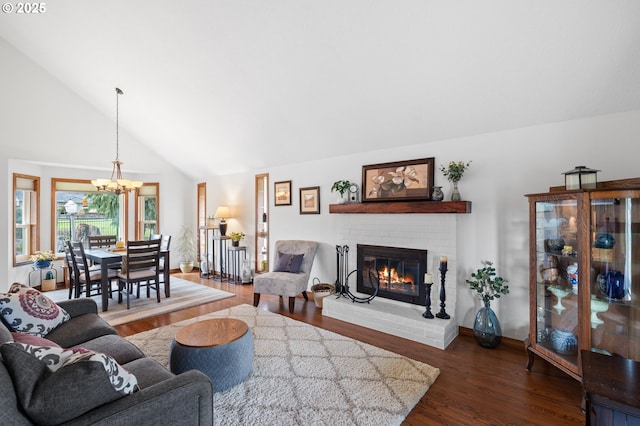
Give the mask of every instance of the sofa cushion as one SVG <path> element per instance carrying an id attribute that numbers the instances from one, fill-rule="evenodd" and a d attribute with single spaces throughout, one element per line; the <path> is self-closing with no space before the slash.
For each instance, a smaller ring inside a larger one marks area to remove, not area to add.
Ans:
<path id="1" fill-rule="evenodd" d="M 139 358 L 143 358 L 144 354 L 137 346 L 117 335 L 105 335 L 84 342 L 81 346 L 82 348 L 106 354 L 115 359 L 118 363 L 122 365 Z"/>
<path id="2" fill-rule="evenodd" d="M 0 425 L 10 425 L 14 426 L 23 425 L 32 425 L 32 424 L 20 409 L 20 405 L 18 401 L 15 389 L 13 385 L 12 379 L 4 363 L 0 362 L 0 382 L 2 385 L 2 390 L 0 393 Z"/>
<path id="3" fill-rule="evenodd" d="M 87 341 L 105 335 L 114 335 L 118 332 L 97 314 L 84 314 L 72 318 L 68 321 L 62 324 L 50 332 L 46 337 L 63 347 L 68 348 L 81 345 Z"/>
<path id="4" fill-rule="evenodd" d="M 300 273 L 300 268 L 303 260 L 304 254 L 289 254 L 277 252 L 275 262 L 274 272 L 279 272 Z"/>
<path id="5" fill-rule="evenodd" d="M 65 310 L 61 308 L 54 302 L 39 291 L 19 283 L 14 283 L 10 288 L 8 293 L 0 294 L 0 314 L 5 324 L 13 331 L 31 334 L 37 336 L 44 337 L 52 330 L 61 324 L 70 319 L 70 316 Z"/>
<path id="6" fill-rule="evenodd" d="M 19 343 L 5 343 L 0 348 L 1 352 L 13 381 L 21 406 L 32 420 L 38 424 L 49 425 L 65 422 L 81 415 L 92 409 L 138 390 L 137 379 L 117 363 L 109 356 L 91 351 L 76 349 L 72 350 L 52 347 L 24 345 Z"/>
<path id="7" fill-rule="evenodd" d="M 45 338 L 24 333 L 12 332 L 13 341 L 24 344 L 39 346 L 43 346 L 60 347 L 59 345 L 52 341 Z"/>

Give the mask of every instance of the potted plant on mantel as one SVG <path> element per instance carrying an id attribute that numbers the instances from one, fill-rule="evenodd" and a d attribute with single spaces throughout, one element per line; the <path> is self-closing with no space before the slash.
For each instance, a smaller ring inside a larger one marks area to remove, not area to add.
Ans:
<path id="1" fill-rule="evenodd" d="M 349 180 L 341 180 L 334 182 L 331 191 L 337 191 L 340 195 L 338 199 L 337 200 L 337 204 L 344 204 L 346 203 L 346 199 L 344 196 L 345 192 L 347 191 L 351 184 Z"/>
<path id="2" fill-rule="evenodd" d="M 461 197 L 460 193 L 458 189 L 458 183 L 462 178 L 466 169 L 470 168 L 471 161 L 465 163 L 461 161 L 456 162 L 452 161 L 445 167 L 444 165 L 439 168 L 443 174 L 449 181 L 453 183 L 454 187 L 451 196 L 451 201 L 460 201 Z"/>
<path id="3" fill-rule="evenodd" d="M 478 312 L 474 322 L 473 333 L 476 340 L 481 346 L 489 348 L 494 348 L 501 342 L 501 328 L 497 317 L 495 313 L 490 307 L 490 301 L 500 297 L 509 293 L 509 288 L 506 284 L 508 281 L 499 276 L 496 276 L 496 270 L 491 261 L 484 261 L 482 268 L 471 274 L 472 280 L 466 280 L 471 289 L 476 291 L 480 296 L 484 305 Z"/>
<path id="4" fill-rule="evenodd" d="M 194 260 L 196 257 L 196 241 L 194 232 L 191 228 L 183 225 L 180 229 L 176 242 L 175 249 L 180 259 L 180 268 L 181 272 L 185 273 L 192 272 L 194 265 Z"/>

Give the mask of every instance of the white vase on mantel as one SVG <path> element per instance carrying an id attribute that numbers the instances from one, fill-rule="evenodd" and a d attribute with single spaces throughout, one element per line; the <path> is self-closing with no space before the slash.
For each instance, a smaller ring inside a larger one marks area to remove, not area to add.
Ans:
<path id="1" fill-rule="evenodd" d="M 347 199 L 343 196 L 339 196 L 337 199 L 337 204 L 345 204 L 347 201 Z"/>

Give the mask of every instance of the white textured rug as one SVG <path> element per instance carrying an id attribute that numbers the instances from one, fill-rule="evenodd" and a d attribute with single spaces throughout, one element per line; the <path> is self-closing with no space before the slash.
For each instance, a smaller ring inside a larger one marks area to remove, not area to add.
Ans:
<path id="1" fill-rule="evenodd" d="M 178 329 L 189 323 L 209 318 L 224 317 L 238 318 L 246 322 L 254 334 L 254 359 L 252 372 L 246 381 L 224 392 L 214 394 L 214 417 L 216 425 L 370 425 L 374 426 L 399 425 L 439 375 L 439 369 L 388 351 L 276 314 L 245 304 L 127 337 L 148 355 L 167 366 L 170 344 Z"/>
<path id="2" fill-rule="evenodd" d="M 146 297 L 146 289 L 142 288 L 140 300 L 133 295 L 130 299 L 131 308 L 127 311 L 125 299 L 118 305 L 117 298 L 117 292 L 114 292 L 113 299 L 109 299 L 109 306 L 106 312 L 101 312 L 101 296 L 91 296 L 97 302 L 100 316 L 104 318 L 110 325 L 114 326 L 157 315 L 172 312 L 226 298 L 236 296 L 234 294 L 175 277 L 171 277 L 170 285 L 171 297 L 166 298 L 161 288 L 161 300 L 159 304 L 152 290 L 150 299 Z M 68 300 L 69 289 L 65 289 L 43 293 L 54 301 Z"/>

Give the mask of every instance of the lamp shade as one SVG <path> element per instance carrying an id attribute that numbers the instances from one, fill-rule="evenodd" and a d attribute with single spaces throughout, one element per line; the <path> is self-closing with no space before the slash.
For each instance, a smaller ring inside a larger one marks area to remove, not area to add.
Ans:
<path id="1" fill-rule="evenodd" d="M 217 218 L 221 219 L 232 218 L 231 213 L 229 207 L 225 206 L 219 206 L 216 211 L 214 217 Z"/>

